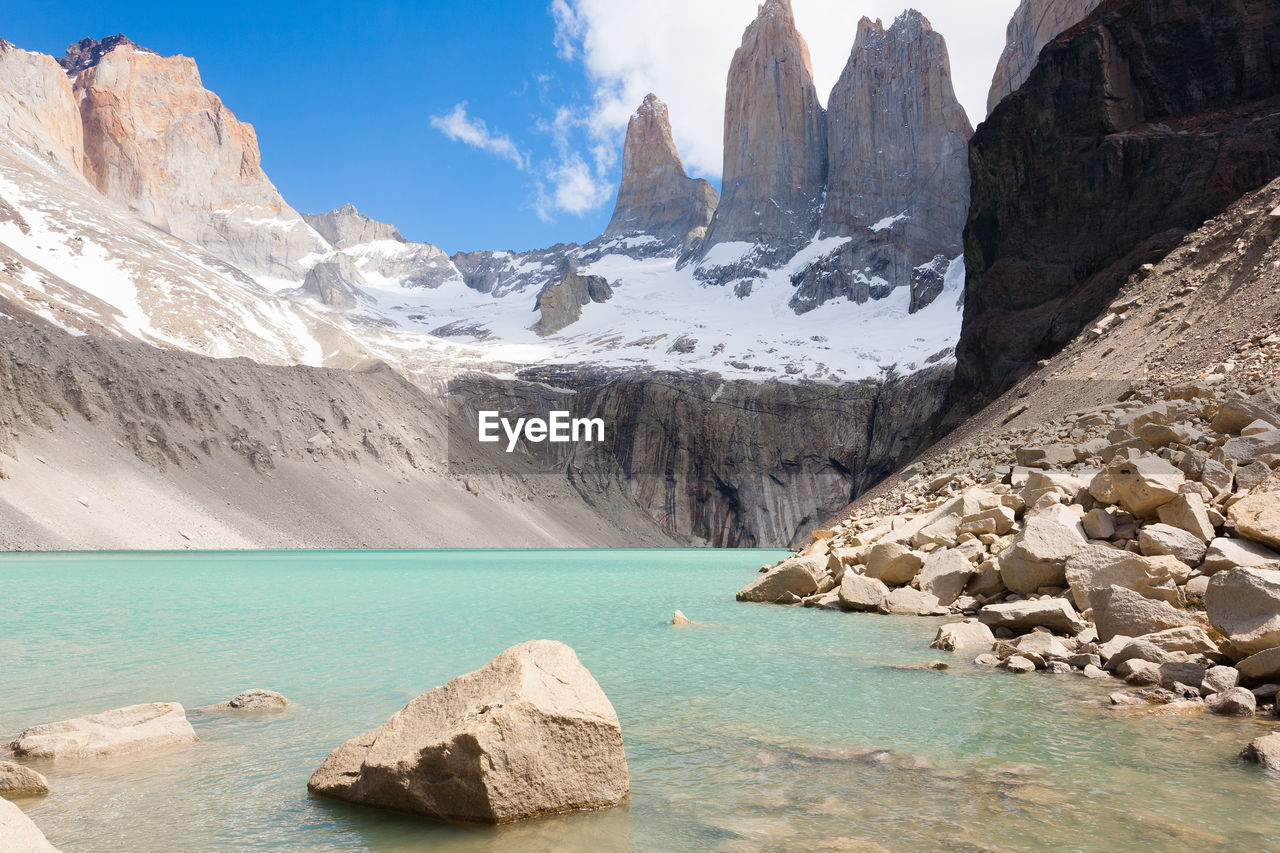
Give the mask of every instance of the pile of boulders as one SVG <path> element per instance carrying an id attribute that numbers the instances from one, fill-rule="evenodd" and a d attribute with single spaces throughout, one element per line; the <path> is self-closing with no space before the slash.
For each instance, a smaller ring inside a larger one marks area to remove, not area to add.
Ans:
<path id="1" fill-rule="evenodd" d="M 1129 398 L 952 452 L 970 460 L 964 469 L 926 478 L 923 470 L 892 495 L 814 537 L 805 550 L 771 567 L 738 594 L 738 599 L 853 611 L 964 617 L 939 629 L 935 648 L 979 653 L 976 662 L 1016 672 L 1048 671 L 1122 680 L 1133 690 L 1115 692 L 1116 704 L 1195 703 L 1214 713 L 1234 715 L 1274 714 L 1280 661 L 1280 474 L 1280 386 L 1237 387 L 1222 373 L 1217 378 L 1132 392 Z"/>

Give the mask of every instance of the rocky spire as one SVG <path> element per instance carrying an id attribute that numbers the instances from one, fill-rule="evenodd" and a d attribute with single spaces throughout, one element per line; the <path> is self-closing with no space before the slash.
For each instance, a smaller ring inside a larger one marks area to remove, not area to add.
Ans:
<path id="1" fill-rule="evenodd" d="M 666 104 L 651 92 L 629 120 L 624 149 L 621 181 L 613 215 L 605 235 L 647 234 L 666 240 L 671 239 L 684 240 L 689 233 L 709 225 L 718 200 L 716 190 L 705 180 L 689 178 L 682 164 L 673 137 Z"/>
<path id="2" fill-rule="evenodd" d="M 954 93 L 946 43 L 919 11 L 907 10 L 886 30 L 880 22 L 862 18 L 848 63 L 831 92 L 827 114 L 829 182 L 822 224 L 824 234 L 858 234 L 888 219 L 899 217 L 903 228 L 913 232 L 918 242 L 928 243 L 915 263 L 922 263 L 941 253 L 953 258 L 959 253 L 968 200 L 967 142 L 973 130 Z"/>
<path id="3" fill-rule="evenodd" d="M 149 53 L 155 53 L 138 45 L 121 33 L 101 40 L 85 38 L 68 46 L 63 58 L 57 60 L 69 76 L 74 77 L 82 71 L 97 64 L 107 53 L 120 46 L 126 46 L 132 49 Z"/>
<path id="4" fill-rule="evenodd" d="M 725 116 L 725 136 L 722 197 L 703 246 L 732 241 L 785 243 L 809 236 L 816 230 L 826 172 L 826 141 L 825 116 L 814 86 L 808 48 L 796 28 L 790 0 L 769 0 L 759 7 L 758 16 L 746 30 L 729 70 Z"/>
<path id="5" fill-rule="evenodd" d="M 989 94 L 987 105 L 988 114 L 1007 95 L 1020 88 L 1029 75 L 1041 50 L 1058 35 L 1083 19 L 1100 4 L 1101 0 L 1022 0 L 1007 27 L 1007 43 L 998 63 Z"/>

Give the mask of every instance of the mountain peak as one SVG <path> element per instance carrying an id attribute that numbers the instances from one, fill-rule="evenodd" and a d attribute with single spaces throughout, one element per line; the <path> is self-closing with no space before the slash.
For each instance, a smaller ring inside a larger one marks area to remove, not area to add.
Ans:
<path id="1" fill-rule="evenodd" d="M 815 90 L 808 47 L 796 27 L 789 0 L 770 0 L 759 7 L 758 16 L 746 29 L 731 64 L 727 80 L 722 200 L 702 246 L 707 250 L 719 243 L 741 241 L 787 244 L 812 234 L 826 177 L 826 137 L 824 112 Z"/>
<path id="2" fill-rule="evenodd" d="M 69 45 L 63 58 L 57 60 L 69 76 L 74 77 L 86 69 L 95 66 L 107 54 L 118 47 L 124 46 L 136 50 L 148 53 L 156 53 L 137 44 L 121 33 L 98 40 L 86 37 L 78 42 Z"/>
<path id="3" fill-rule="evenodd" d="M 360 213 L 354 205 L 348 202 L 341 207 L 322 214 L 302 214 L 302 218 L 327 241 L 336 248 L 344 249 L 368 243 L 387 240 L 402 243 L 407 242 L 395 226 L 377 221 Z"/>
<path id="4" fill-rule="evenodd" d="M 690 179 L 683 166 L 672 133 L 667 105 L 654 94 L 649 93 L 629 121 L 623 155 L 623 172 L 613 216 L 605 233 L 610 235 L 645 234 L 664 239 L 684 239 L 690 231 L 708 225 L 718 199 L 714 189 L 706 181 Z"/>

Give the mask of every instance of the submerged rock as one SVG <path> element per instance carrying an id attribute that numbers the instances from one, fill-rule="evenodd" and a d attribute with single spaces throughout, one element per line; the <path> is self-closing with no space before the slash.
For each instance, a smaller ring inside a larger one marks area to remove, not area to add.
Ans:
<path id="1" fill-rule="evenodd" d="M 36 771 L 17 763 L 6 761 L 0 761 L 0 796 L 14 796 L 41 795 L 49 793 L 49 785 L 47 779 L 41 774 Z"/>
<path id="2" fill-rule="evenodd" d="M 91 758 L 192 743 L 199 741 L 186 716 L 182 705 L 173 702 L 134 705 L 84 717 L 31 727 L 23 731 L 10 745 L 15 755 L 22 757 L 45 758 Z"/>
<path id="3" fill-rule="evenodd" d="M 271 711 L 282 710 L 291 704 L 289 700 L 278 692 L 259 688 L 253 688 L 242 692 L 228 701 L 210 706 L 203 710 L 228 711 Z"/>
<path id="4" fill-rule="evenodd" d="M 1240 757 L 1245 760 L 1261 764 L 1268 769 L 1280 771 L 1280 733 L 1271 733 L 1255 739 L 1241 752 Z"/>
<path id="5" fill-rule="evenodd" d="M 309 791 L 340 800 L 453 820 L 498 824 L 557 813 L 614 806 L 628 795 L 629 779 L 620 726 L 611 703 L 569 646 L 550 640 L 535 640 L 508 649 L 481 668 L 419 696 L 381 726 L 352 739 L 334 750 L 310 779 Z"/>

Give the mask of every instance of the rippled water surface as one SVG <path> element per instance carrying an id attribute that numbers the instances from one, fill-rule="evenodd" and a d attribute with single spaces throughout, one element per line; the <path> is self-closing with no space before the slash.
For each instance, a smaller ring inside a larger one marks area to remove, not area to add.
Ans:
<path id="1" fill-rule="evenodd" d="M 828 850 L 992 850 L 1275 849 L 1280 835 L 1280 779 L 1237 761 L 1235 753 L 1267 724 L 1214 718 L 1164 719 L 1122 716 L 1103 706 L 1106 688 L 1076 677 L 993 673 L 926 649 L 938 622 L 734 603 L 733 594 L 774 551 L 331 552 L 181 554 L 7 555 L 0 557 L 5 602 L 0 608 L 0 733 L 138 702 L 172 700 L 194 709 L 256 686 L 279 690 L 296 703 L 282 715 L 241 716 L 189 712 L 202 744 L 157 755 L 33 765 L 48 775 L 55 793 L 19 803 L 62 851 L 345 850 L 391 851 Z M 608 694 L 622 721 L 632 779 L 631 801 L 620 808 L 496 829 L 453 826 L 311 798 L 305 782 L 333 746 L 382 722 L 417 694 L 481 665 L 509 645 L 544 636 L 571 644 Z M 947 673 L 905 668 L 941 657 L 955 664 Z M 703 625 L 679 629 L 667 625 L 676 607 Z"/>

